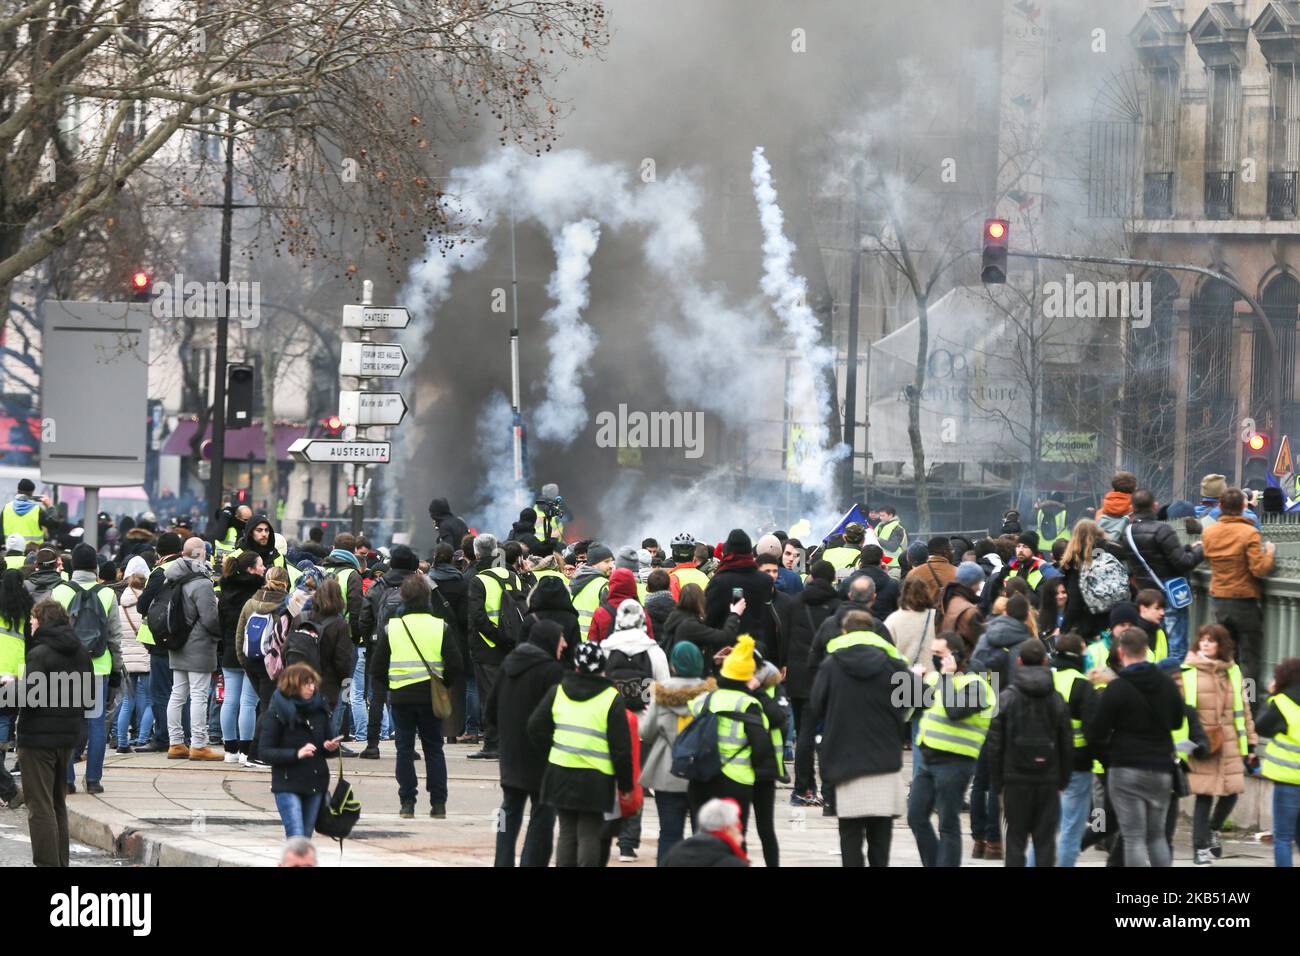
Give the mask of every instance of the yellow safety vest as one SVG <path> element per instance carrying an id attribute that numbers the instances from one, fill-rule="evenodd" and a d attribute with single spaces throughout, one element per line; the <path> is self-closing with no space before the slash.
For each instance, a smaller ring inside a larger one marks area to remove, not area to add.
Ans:
<path id="1" fill-rule="evenodd" d="M 1088 682 L 1086 676 L 1075 669 L 1070 668 L 1062 670 L 1053 670 L 1053 682 L 1055 689 L 1065 701 L 1068 707 L 1073 686 L 1078 681 Z M 1083 720 L 1071 717 L 1071 723 L 1073 738 L 1073 745 L 1076 749 L 1086 747 L 1086 741 L 1083 730 Z"/>
<path id="2" fill-rule="evenodd" d="M 703 590 L 707 589 L 709 582 L 708 576 L 695 567 L 683 567 L 674 569 L 669 572 L 671 578 L 676 578 L 678 585 L 678 594 L 680 594 L 680 589 L 688 584 L 696 584 Z"/>
<path id="3" fill-rule="evenodd" d="M 855 646 L 868 646 L 875 647 L 883 651 L 889 656 L 899 660 L 903 659 L 896 647 L 880 636 L 871 631 L 855 631 L 844 633 L 833 638 L 826 644 L 826 652 L 830 654 Z"/>
<path id="4" fill-rule="evenodd" d="M 327 569 L 326 573 L 335 577 L 338 582 L 341 591 L 344 598 L 344 605 L 343 616 L 345 620 L 350 620 L 350 616 L 347 604 L 347 589 L 351 574 L 357 573 L 354 568 L 349 567 L 341 569 L 335 568 Z"/>
<path id="5" fill-rule="evenodd" d="M 141 616 L 142 618 L 140 627 L 136 636 L 138 641 L 143 644 L 152 646 L 156 643 L 152 635 L 151 629 L 148 623 L 147 614 Z M 156 573 L 160 573 L 165 574 L 166 571 L 178 558 L 172 558 L 155 567 L 150 573 L 150 578 Z"/>
<path id="6" fill-rule="evenodd" d="M 11 621 L 0 619 L 0 674 L 11 675 L 21 679 L 25 673 L 25 641 L 22 626 L 14 627 Z"/>
<path id="7" fill-rule="evenodd" d="M 902 525 L 899 519 L 895 518 L 887 522 L 880 524 L 876 530 L 878 540 L 884 554 L 891 559 L 891 562 L 896 563 L 907 547 L 908 541 L 905 529 L 900 544 L 897 548 L 889 548 L 885 546 L 884 540 Z"/>
<path id="8" fill-rule="evenodd" d="M 693 716 L 698 716 L 702 712 L 707 699 L 710 712 L 717 715 L 718 744 L 723 774 L 736 783 L 751 787 L 757 778 L 752 763 L 752 752 L 745 730 L 745 723 L 737 717 L 756 707 L 761 718 L 764 730 L 770 732 L 770 728 L 760 702 L 746 693 L 729 689 L 721 689 L 694 698 L 688 705 Z"/>
<path id="9" fill-rule="evenodd" d="M 40 516 L 41 510 L 39 504 L 22 516 L 18 516 L 12 501 L 5 505 L 0 515 L 3 525 L 3 536 L 16 533 L 22 535 L 26 541 L 39 543 L 44 541 L 44 532 L 40 525 Z"/>
<path id="10" fill-rule="evenodd" d="M 428 613 L 415 613 L 391 618 L 388 628 L 388 637 L 390 653 L 388 686 L 390 690 L 430 680 L 429 669 L 441 679 L 444 675 L 444 664 L 442 650 L 445 627 L 443 620 Z"/>
<path id="11" fill-rule="evenodd" d="M 495 626 L 499 626 L 501 602 L 505 584 L 510 578 L 511 572 L 504 568 L 490 568 L 475 575 L 479 579 L 483 581 L 485 589 L 484 610 L 490 622 Z M 479 638 L 490 648 L 495 648 L 497 644 L 479 631 Z"/>
<path id="12" fill-rule="evenodd" d="M 535 536 L 538 540 L 545 541 L 548 537 L 545 532 L 545 526 L 546 520 L 545 516 L 539 514 L 535 526 Z M 564 524 L 559 518 L 551 520 L 551 537 L 563 541 Z"/>
<path id="13" fill-rule="evenodd" d="M 548 569 L 537 570 L 533 572 L 538 581 L 545 577 L 556 577 L 567 584 L 568 580 L 560 570 Z"/>
<path id="14" fill-rule="evenodd" d="M 611 777 L 615 775 L 610 753 L 607 732 L 610 705 L 618 696 L 618 691 L 610 686 L 586 701 L 574 701 L 566 695 L 562 687 L 558 685 L 552 708 L 554 732 L 547 762 L 561 767 L 594 770 Z"/>
<path id="15" fill-rule="evenodd" d="M 111 649 L 106 645 L 104 652 L 92 661 L 94 674 L 98 676 L 110 675 L 112 668 Z M 59 584 L 52 590 L 51 597 L 59 603 L 66 611 L 77 592 L 67 584 Z M 100 587 L 98 596 L 108 618 L 108 627 L 112 625 L 114 595 L 111 589 L 105 585 Z M 91 588 L 83 588 L 85 592 Z"/>
<path id="16" fill-rule="evenodd" d="M 596 609 L 600 606 L 603 599 L 603 594 L 608 586 L 608 579 L 602 576 L 598 576 L 588 580 L 577 593 L 573 594 L 572 603 L 577 614 L 581 640 L 586 642 L 588 632 Z"/>
<path id="17" fill-rule="evenodd" d="M 1237 738 L 1239 755 L 1246 756 L 1250 753 L 1246 728 L 1243 695 L 1242 674 L 1239 666 L 1234 663 L 1227 670 L 1233 698 L 1233 720 Z M 1183 696 L 1187 705 L 1196 710 L 1198 697 L 1198 682 L 1195 667 L 1189 665 L 1181 668 Z M 1173 731 L 1173 738 L 1179 758 L 1187 762 L 1192 748 L 1189 723 L 1185 715 L 1182 724 L 1177 730 Z"/>
<path id="18" fill-rule="evenodd" d="M 235 546 L 239 538 L 239 532 L 233 528 L 229 528 L 223 540 L 213 542 L 213 550 L 212 563 L 215 572 L 219 575 L 226 556 L 231 553 L 237 553 Z"/>
<path id="19" fill-rule="evenodd" d="M 1168 646 L 1167 637 L 1162 627 L 1157 629 L 1155 649 L 1151 658 L 1153 662 L 1158 662 L 1168 657 Z"/>
<path id="20" fill-rule="evenodd" d="M 843 546 L 826 550 L 821 557 L 831 563 L 837 572 L 854 566 L 861 557 L 861 549 Z"/>
<path id="21" fill-rule="evenodd" d="M 1267 701 L 1278 709 L 1287 721 L 1286 731 L 1270 739 L 1261 755 L 1261 772 L 1263 776 L 1275 782 L 1300 786 L 1300 707 L 1289 697 L 1279 693 Z"/>
<path id="22" fill-rule="evenodd" d="M 5 555 L 5 565 L 6 569 L 14 569 L 21 570 L 26 563 L 26 553 L 15 555 Z"/>
<path id="23" fill-rule="evenodd" d="M 982 686 L 987 704 L 979 713 L 959 720 L 948 718 L 942 695 L 938 690 L 939 676 L 931 673 L 926 681 L 933 690 L 931 705 L 925 710 L 920 722 L 917 743 L 935 750 L 952 753 L 973 759 L 978 758 L 994 714 L 995 704 L 991 687 L 983 677 L 977 674 L 959 674 L 953 680 L 954 690 L 965 695 L 967 686 L 977 683 Z"/>
<path id="24" fill-rule="evenodd" d="M 1037 531 L 1039 536 L 1040 550 L 1044 552 L 1050 552 L 1051 547 L 1057 539 L 1069 540 L 1070 535 L 1066 525 L 1066 512 L 1063 507 L 1051 520 L 1055 527 L 1051 534 L 1043 529 L 1044 512 L 1040 508 L 1037 513 Z"/>

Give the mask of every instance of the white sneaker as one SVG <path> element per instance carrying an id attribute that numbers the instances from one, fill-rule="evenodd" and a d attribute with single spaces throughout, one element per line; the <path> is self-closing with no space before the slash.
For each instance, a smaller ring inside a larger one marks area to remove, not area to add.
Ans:
<path id="1" fill-rule="evenodd" d="M 1195 857 L 1194 861 L 1196 865 L 1213 864 L 1214 858 L 1209 848 L 1205 849 L 1197 849 L 1195 852 Z"/>
<path id="2" fill-rule="evenodd" d="M 636 862 L 638 858 L 636 854 L 635 850 L 620 851 L 619 862 Z"/>
<path id="3" fill-rule="evenodd" d="M 247 753 L 240 752 L 237 756 L 237 761 L 241 766 L 246 767 L 249 759 Z"/>
<path id="4" fill-rule="evenodd" d="M 229 764 L 234 763 L 240 763 L 240 754 L 236 753 L 228 752 L 224 756 L 224 762 Z"/>

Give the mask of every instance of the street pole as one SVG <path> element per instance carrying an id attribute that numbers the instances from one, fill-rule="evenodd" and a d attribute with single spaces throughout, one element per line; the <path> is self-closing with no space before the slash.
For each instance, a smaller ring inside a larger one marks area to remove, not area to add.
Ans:
<path id="1" fill-rule="evenodd" d="M 512 439 L 515 507 L 522 509 L 525 505 L 523 490 L 524 483 L 523 472 L 522 425 L 520 403 L 519 337 L 517 286 L 517 266 L 515 236 L 515 219 L 512 194 L 510 212 L 512 311 L 512 323 L 510 337 L 512 404 Z"/>
<path id="2" fill-rule="evenodd" d="M 218 310 L 216 335 L 212 425 L 211 469 L 208 489 L 209 519 L 221 508 L 224 483 L 226 376 L 229 323 L 228 318 L 231 305 L 230 275 L 232 239 L 234 156 L 234 120 L 232 95 L 231 110 L 227 117 L 227 128 L 221 237 L 220 242 L 220 280 L 227 293 L 226 303 Z"/>
<path id="3" fill-rule="evenodd" d="M 842 505 L 853 501 L 855 457 L 857 380 L 861 263 L 861 203 L 855 182 L 853 232 L 851 246 L 850 302 L 849 306 L 845 386 L 845 412 L 843 420 L 843 442 L 849 450 L 843 473 L 842 492 Z"/>
<path id="4" fill-rule="evenodd" d="M 1186 264 L 1177 264 L 1154 260 L 1032 252 L 1007 251 L 1009 256 L 1022 258 L 1125 266 L 1140 268 L 1153 268 L 1196 273 L 1221 281 L 1231 288 L 1250 306 L 1259 328 L 1264 332 L 1270 350 L 1270 395 L 1268 412 L 1272 420 L 1272 427 L 1279 430 L 1282 426 L 1281 417 L 1282 398 L 1281 351 L 1276 334 L 1262 308 L 1252 295 L 1236 280 L 1227 274 L 1208 268 Z"/>

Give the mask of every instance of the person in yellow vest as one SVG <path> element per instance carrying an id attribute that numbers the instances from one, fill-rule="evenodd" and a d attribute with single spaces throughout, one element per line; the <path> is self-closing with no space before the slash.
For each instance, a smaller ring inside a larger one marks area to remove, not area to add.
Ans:
<path id="1" fill-rule="evenodd" d="M 509 568 L 496 566 L 500 554 L 496 537 L 490 534 L 481 534 L 474 541 L 476 560 L 468 589 L 468 622 L 470 633 L 470 652 L 480 707 L 480 716 L 483 738 L 481 750 L 469 755 L 470 759 L 498 760 L 498 735 L 496 726 L 486 719 L 484 705 L 495 683 L 501 663 L 515 646 L 515 642 L 508 634 L 501 619 L 504 591 L 514 594 L 521 611 L 525 600 L 517 574 Z"/>
<path id="2" fill-rule="evenodd" d="M 908 546 L 908 536 L 893 506 L 886 505 L 879 508 L 879 521 L 874 530 L 880 546 L 889 562 L 890 568 L 896 568 L 900 558 Z"/>
<path id="3" fill-rule="evenodd" d="M 1056 641 L 1052 678 L 1055 689 L 1067 704 L 1072 728 L 1072 769 L 1069 783 L 1060 795 L 1060 826 L 1055 860 L 1058 867 L 1073 867 L 1078 858 L 1091 804 L 1092 784 L 1092 758 L 1082 729 L 1095 701 L 1095 691 L 1087 676 L 1084 640 L 1079 634 L 1071 632 L 1059 636 Z"/>
<path id="4" fill-rule="evenodd" d="M 19 479 L 16 496 L 0 510 L 0 537 L 7 539 L 10 534 L 20 534 L 26 542 L 42 543 L 49 532 L 57 526 L 57 520 L 48 497 L 34 498 L 35 485 L 29 478 Z"/>
<path id="5" fill-rule="evenodd" d="M 668 570 L 670 581 L 670 592 L 674 601 L 679 600 L 681 587 L 691 583 L 697 584 L 703 592 L 708 586 L 708 576 L 698 568 L 695 558 L 696 542 L 691 534 L 684 532 L 675 535 L 670 544 L 670 551 L 674 566 Z"/>
<path id="6" fill-rule="evenodd" d="M 103 793 L 101 782 L 107 740 L 106 731 L 107 703 L 112 690 L 120 686 L 123 670 L 120 644 L 121 628 L 117 597 L 112 589 L 97 580 L 97 555 L 93 547 L 83 542 L 72 549 L 72 579 L 55 587 L 50 596 L 68 612 L 79 635 L 84 631 L 76 626 L 82 614 L 98 616 L 98 612 L 88 603 L 93 601 L 99 604 L 104 616 L 100 621 L 99 633 L 103 639 L 96 643 L 103 649 L 92 657 L 97 693 L 104 705 L 96 709 L 97 715 L 87 717 L 87 746 L 84 784 L 88 793 Z M 69 792 L 75 791 L 75 758 L 67 766 L 67 784 Z"/>
<path id="7" fill-rule="evenodd" d="M 756 674 L 755 643 L 751 635 L 741 634 L 723 660 L 717 678 L 718 690 L 691 700 L 689 707 L 693 716 L 698 716 L 706 707 L 717 716 L 718 749 L 722 760 L 722 772 L 712 781 L 689 781 L 688 795 L 693 821 L 697 817 L 700 807 L 711 799 L 726 797 L 736 800 L 742 810 L 742 831 L 746 831 L 753 798 L 754 785 L 759 776 L 775 776 L 776 757 L 771 728 L 761 702 L 750 693 L 749 684 Z"/>
<path id="8" fill-rule="evenodd" d="M 423 574 L 411 573 L 400 584 L 401 606 L 375 640 L 371 670 L 373 682 L 385 690 L 392 710 L 397 750 L 396 773 L 401 818 L 413 818 L 419 785 L 414 761 L 415 741 L 418 734 L 425 764 L 426 788 L 431 802 L 430 817 L 445 818 L 448 797 L 447 770 L 443 746 L 444 737 L 441 720 L 432 712 L 431 683 L 434 675 L 446 685 L 460 680 L 463 666 L 458 645 L 447 622 L 432 613 L 430 584 Z"/>
<path id="9" fill-rule="evenodd" d="M 908 824 L 916 840 L 924 867 L 960 867 L 962 856 L 961 808 L 963 799 L 988 732 L 996 701 L 991 685 L 980 675 L 965 672 L 966 656 L 960 638 L 950 631 L 935 637 L 931 653 L 935 671 L 926 676 L 922 711 L 913 752 L 913 778 L 908 800 Z M 939 817 L 939 833 L 937 838 L 930 818 L 937 810 Z"/>
<path id="10" fill-rule="evenodd" d="M 1064 495 L 1058 491 L 1050 494 L 1047 498 L 1035 503 L 1035 518 L 1038 541 L 1043 553 L 1050 554 L 1053 544 L 1058 540 L 1069 540 L 1070 534 Z"/>
<path id="11" fill-rule="evenodd" d="M 30 632 L 32 599 L 24 586 L 21 572 L 7 568 L 0 577 L 0 684 L 21 681 L 25 673 L 25 653 Z M 16 711 L 0 709 L 0 802 L 15 810 L 23 804 L 23 797 L 12 776 L 5 767 L 6 751 L 13 736 L 14 722 L 12 718 Z"/>
<path id="12" fill-rule="evenodd" d="M 1300 657 L 1290 657 L 1278 663 L 1268 690 L 1270 695 L 1255 727 L 1259 736 L 1268 739 L 1260 754 L 1260 774 L 1273 783 L 1272 816 L 1275 867 L 1293 867 L 1293 853 L 1300 830 Z"/>
<path id="13" fill-rule="evenodd" d="M 837 572 L 854 567 L 858 564 L 861 556 L 861 549 L 866 536 L 864 526 L 856 522 L 852 522 L 845 527 L 843 534 L 842 543 L 833 543 L 822 552 L 821 559 L 829 561 Z"/>
<path id="14" fill-rule="evenodd" d="M 210 530 L 213 548 L 211 556 L 212 571 L 219 573 L 226 556 L 237 549 L 237 544 L 247 524 L 253 517 L 252 509 L 246 505 L 241 505 L 237 508 L 226 507 L 217 512 L 214 522 Z"/>
<path id="15" fill-rule="evenodd" d="M 1164 622 L 1166 610 L 1166 598 L 1163 591 L 1155 588 L 1147 588 L 1138 592 L 1135 598 L 1139 616 L 1138 623 L 1148 635 L 1149 647 L 1152 653 L 1151 660 L 1170 673 L 1177 673 L 1181 661 L 1170 659 L 1168 637 L 1164 628 Z"/>
<path id="16" fill-rule="evenodd" d="M 1222 855 L 1220 832 L 1245 788 L 1245 772 L 1257 762 L 1251 749 L 1258 742 L 1254 722 L 1244 689 L 1241 669 L 1235 661 L 1235 644 L 1227 629 L 1220 624 L 1207 624 L 1198 629 L 1195 647 L 1187 656 L 1180 674 L 1185 703 L 1195 708 L 1204 732 L 1210 740 L 1212 753 L 1204 758 L 1188 757 L 1189 787 L 1195 798 L 1193 818 L 1193 847 L 1196 864 L 1207 864 Z"/>
<path id="17" fill-rule="evenodd" d="M 540 791 L 540 801 L 556 809 L 559 825 L 555 864 L 559 867 L 604 867 L 608 862 L 613 831 L 606 827 L 604 816 L 615 806 L 616 795 L 630 793 L 635 786 L 630 723 L 622 696 L 605 675 L 606 654 L 599 644 L 584 641 L 574 650 L 575 668 L 545 693 L 527 721 L 527 733 L 536 751 L 547 755 Z"/>
<path id="18" fill-rule="evenodd" d="M 10 533 L 6 539 L 6 550 L 4 558 L 6 569 L 21 570 L 27 562 L 27 539 L 17 533 Z"/>
<path id="19" fill-rule="evenodd" d="M 596 609 L 607 599 L 609 578 L 614 566 L 614 554 L 607 546 L 592 543 L 587 550 L 586 565 L 575 573 L 570 583 L 570 592 L 575 610 L 578 614 L 579 630 L 585 642 Z"/>

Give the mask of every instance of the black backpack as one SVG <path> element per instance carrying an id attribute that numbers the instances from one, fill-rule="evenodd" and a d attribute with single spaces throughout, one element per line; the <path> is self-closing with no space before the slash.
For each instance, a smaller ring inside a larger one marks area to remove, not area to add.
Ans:
<path id="1" fill-rule="evenodd" d="M 497 625 L 499 633 L 507 644 L 518 645 L 523 639 L 523 624 L 527 598 L 515 588 L 519 579 L 511 572 L 504 581 L 490 570 L 487 574 L 496 579 L 497 584 L 501 589 L 500 611 Z"/>
<path id="2" fill-rule="evenodd" d="M 1016 705 L 1011 712 L 1012 719 L 1007 729 L 1012 752 L 1009 769 L 1019 774 L 1032 775 L 1045 775 L 1053 769 L 1057 748 L 1057 737 L 1054 731 L 1052 696 L 1059 698 L 1057 694 L 1041 697 L 1032 697 L 1014 689 L 1017 696 Z"/>
<path id="3" fill-rule="evenodd" d="M 321 670 L 320 636 L 316 623 L 309 621 L 301 621 L 294 630 L 290 631 L 285 639 L 282 657 L 284 667 L 299 663 L 307 663 L 319 674 Z"/>
<path id="4" fill-rule="evenodd" d="M 382 636 L 386 635 L 387 626 L 389 621 L 401 607 L 400 587 L 385 584 L 382 591 L 378 597 L 378 604 L 376 614 L 376 628 L 374 637 L 376 641 Z"/>
<path id="5" fill-rule="evenodd" d="M 613 650 L 608 654 L 604 675 L 611 681 L 622 697 L 627 709 L 639 713 L 648 706 L 653 682 L 653 670 L 648 651 L 643 651 L 629 655 L 620 650 Z"/>
<path id="6" fill-rule="evenodd" d="M 190 572 L 174 580 L 166 581 L 151 602 L 147 616 L 150 630 L 157 644 L 169 651 L 178 651 L 183 648 L 195 623 L 187 620 L 184 609 L 183 590 L 187 583 L 207 575 L 200 572 Z"/>
<path id="7" fill-rule="evenodd" d="M 98 584 L 86 589 L 74 582 L 69 581 L 64 583 L 75 592 L 67 607 L 67 611 L 72 623 L 74 631 L 81 643 L 86 649 L 92 661 L 101 656 L 107 648 L 108 630 L 108 622 L 107 613 L 100 598 L 100 593 L 107 585 Z"/>

